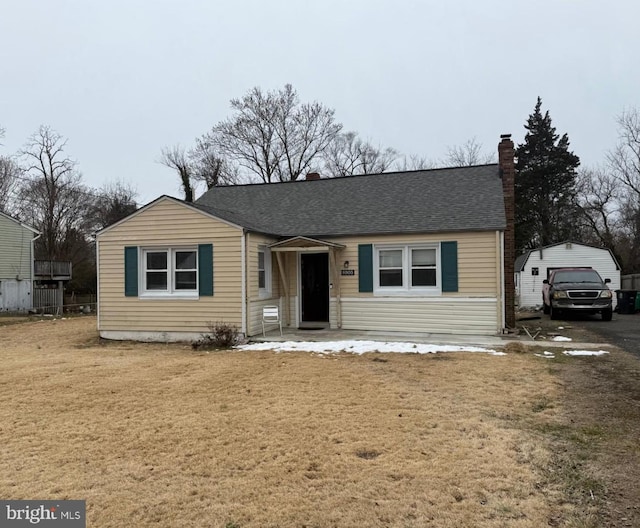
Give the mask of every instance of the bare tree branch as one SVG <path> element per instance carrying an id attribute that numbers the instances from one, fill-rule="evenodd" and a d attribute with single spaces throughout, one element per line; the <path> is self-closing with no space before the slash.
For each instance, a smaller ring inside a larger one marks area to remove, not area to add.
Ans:
<path id="1" fill-rule="evenodd" d="M 92 195 L 81 182 L 81 176 L 77 169 L 75 161 L 65 155 L 64 148 L 67 141 L 48 126 L 41 126 L 39 130 L 31 136 L 20 153 L 25 162 L 24 171 L 26 178 L 19 190 L 20 208 L 20 215 L 43 234 L 35 248 L 42 258 L 53 259 L 68 259 L 64 246 L 65 242 L 73 232 L 82 232 L 85 210 L 78 204 L 86 204 L 87 198 Z"/>
<path id="2" fill-rule="evenodd" d="M 180 178 L 186 202 L 194 202 L 194 192 L 192 184 L 192 178 L 193 172 L 192 167 L 184 148 L 179 145 L 175 145 L 171 147 L 166 147 L 162 149 L 160 163 L 168 167 L 177 171 Z"/>
<path id="3" fill-rule="evenodd" d="M 340 177 L 354 175 L 382 173 L 388 171 L 396 160 L 399 154 L 395 149 L 389 148 L 374 147 L 371 143 L 361 140 L 355 132 L 346 132 L 335 137 L 323 152 L 324 170 L 330 177 Z"/>
<path id="4" fill-rule="evenodd" d="M 0 156 L 0 211 L 9 214 L 15 213 L 14 195 L 17 189 L 18 183 L 18 177 L 20 173 L 20 168 L 16 161 L 10 157 L 6 156 Z"/>
<path id="5" fill-rule="evenodd" d="M 443 164 L 446 166 L 453 166 L 457 167 L 496 163 L 496 157 L 494 153 L 482 153 L 482 144 L 478 142 L 474 136 L 462 145 L 458 146 L 448 147 L 446 156 Z"/>
<path id="6" fill-rule="evenodd" d="M 633 108 L 623 112 L 618 118 L 619 134 L 619 140 L 617 146 L 607 156 L 608 161 L 613 170 L 616 177 L 621 183 L 631 189 L 635 194 L 640 195 L 640 113 L 637 109 Z"/>
<path id="7" fill-rule="evenodd" d="M 408 156 L 410 157 L 405 156 L 400 160 L 396 164 L 396 170 L 401 171 L 428 170 L 434 169 L 439 167 L 438 163 L 423 156 L 413 155 Z"/>
<path id="8" fill-rule="evenodd" d="M 95 193 L 95 198 L 88 212 L 88 222 L 92 233 L 108 226 L 124 218 L 137 210 L 137 205 L 136 201 L 137 193 L 130 185 L 120 181 L 104 185 L 100 190 Z"/>
<path id="9" fill-rule="evenodd" d="M 204 139 L 206 143 L 212 145 L 222 158 L 237 165 L 247 175 L 266 183 L 296 180 L 309 169 L 314 161 L 340 131 L 341 125 L 335 122 L 334 111 L 325 107 L 319 103 L 301 104 L 295 90 L 288 83 L 283 89 L 264 93 L 257 87 L 240 99 L 232 99 L 231 104 L 234 115 L 214 126 L 212 130 Z"/>
<path id="10" fill-rule="evenodd" d="M 203 182 L 208 190 L 216 186 L 223 185 L 231 185 L 239 182 L 239 177 L 237 168 L 224 159 L 218 152 L 214 144 L 208 140 L 205 135 L 201 138 L 196 139 L 196 146 L 190 150 L 188 154 L 192 168 L 192 177 L 195 182 Z"/>

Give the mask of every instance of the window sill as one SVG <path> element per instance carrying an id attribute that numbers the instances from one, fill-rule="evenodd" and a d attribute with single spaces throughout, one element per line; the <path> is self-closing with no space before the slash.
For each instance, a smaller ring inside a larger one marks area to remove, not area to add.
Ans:
<path id="1" fill-rule="evenodd" d="M 395 289 L 391 288 L 387 289 L 386 288 L 382 289 L 374 289 L 373 295 L 377 297 L 434 297 L 443 295 L 441 289 Z"/>
<path id="2" fill-rule="evenodd" d="M 195 293 L 178 293 L 180 294 L 164 293 L 159 294 L 153 293 L 144 293 L 139 295 L 139 299 L 144 300 L 199 300 L 199 295 L 196 291 Z"/>

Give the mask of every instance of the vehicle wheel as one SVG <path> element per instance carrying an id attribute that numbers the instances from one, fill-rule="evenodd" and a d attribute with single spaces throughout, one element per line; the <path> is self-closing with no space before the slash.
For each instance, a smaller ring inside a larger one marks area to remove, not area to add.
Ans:
<path id="1" fill-rule="evenodd" d="M 543 313 L 547 315 L 550 313 L 550 309 L 548 305 L 543 301 Z"/>
<path id="2" fill-rule="evenodd" d="M 602 320 L 605 321 L 611 321 L 612 319 L 612 309 L 610 308 L 602 311 Z"/>
<path id="3" fill-rule="evenodd" d="M 550 305 L 549 308 L 550 319 L 555 320 L 559 319 L 559 310 L 553 307 L 553 305 Z"/>

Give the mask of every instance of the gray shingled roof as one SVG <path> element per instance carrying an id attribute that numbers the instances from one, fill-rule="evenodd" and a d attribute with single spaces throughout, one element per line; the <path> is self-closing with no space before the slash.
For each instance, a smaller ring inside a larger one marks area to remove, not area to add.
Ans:
<path id="1" fill-rule="evenodd" d="M 216 216 L 253 231 L 280 236 L 301 236 L 317 237 L 361 234 L 414 233 L 479 230 L 504 230 L 506 225 L 501 181 L 498 166 L 494 165 L 389 173 L 310 181 L 218 187 L 211 189 L 195 202 L 195 206 Z"/>

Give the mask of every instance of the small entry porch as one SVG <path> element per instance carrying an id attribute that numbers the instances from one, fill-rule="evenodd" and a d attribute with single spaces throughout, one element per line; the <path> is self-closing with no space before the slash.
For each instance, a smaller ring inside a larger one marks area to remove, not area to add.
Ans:
<path id="1" fill-rule="evenodd" d="M 341 328 L 342 324 L 340 301 L 340 283 L 339 268 L 340 254 L 345 246 L 337 243 L 301 236 L 297 236 L 271 244 L 269 247 L 276 260 L 280 282 L 282 286 L 282 315 L 283 327 L 303 331 L 314 331 L 332 328 Z M 295 285 L 297 300 L 293 308 L 291 285 Z M 295 259 L 285 258 L 285 256 L 292 253 L 296 255 Z M 332 299 L 335 307 L 332 314 Z"/>

